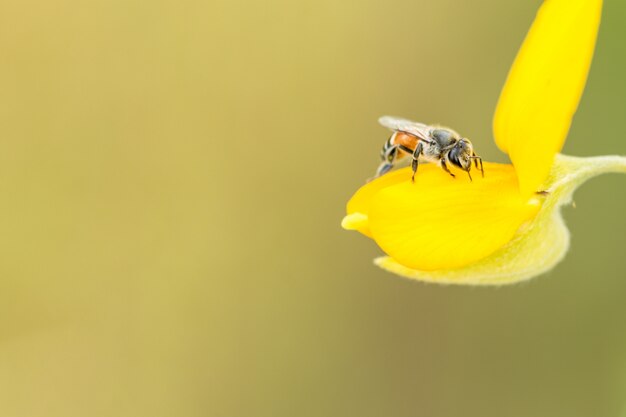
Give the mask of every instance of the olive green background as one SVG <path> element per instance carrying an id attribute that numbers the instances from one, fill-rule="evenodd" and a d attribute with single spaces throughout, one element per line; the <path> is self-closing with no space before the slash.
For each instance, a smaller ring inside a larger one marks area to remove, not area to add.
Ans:
<path id="1" fill-rule="evenodd" d="M 379 150 L 388 133 L 375 122 L 383 113 L 449 125 L 471 138 L 485 160 L 506 161 L 491 139 L 491 119 L 506 73 L 541 1 L 472 0 L 312 1 L 152 0 L 2 0 L 0 8 L 0 417 L 65 416 L 235 416 L 618 417 L 626 402 L 626 177 L 608 176 L 591 181 L 576 194 L 577 208 L 564 209 L 573 239 L 568 257 L 552 272 L 522 285 L 500 288 L 443 287 L 408 281 L 377 269 L 370 261 L 381 253 L 372 241 L 339 228 L 347 199 L 377 167 Z M 620 0 L 606 0 L 598 48 L 588 85 L 564 152 L 575 155 L 626 154 L 626 43 L 626 5 Z"/>

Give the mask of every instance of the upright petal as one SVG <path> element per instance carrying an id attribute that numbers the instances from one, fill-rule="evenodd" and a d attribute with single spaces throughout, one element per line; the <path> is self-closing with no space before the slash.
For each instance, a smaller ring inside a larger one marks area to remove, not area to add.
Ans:
<path id="1" fill-rule="evenodd" d="M 555 156 L 563 146 L 585 85 L 594 50 L 601 14 L 602 0 L 546 0 L 539 11 L 510 71 L 496 110 L 494 121 L 494 131 L 496 142 L 501 149 L 509 155 L 517 171 L 522 195 L 529 196 L 539 190 L 549 174 Z"/>

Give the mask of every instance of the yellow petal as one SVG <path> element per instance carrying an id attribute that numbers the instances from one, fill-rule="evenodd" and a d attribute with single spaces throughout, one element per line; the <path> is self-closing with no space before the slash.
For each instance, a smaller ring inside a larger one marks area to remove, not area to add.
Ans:
<path id="1" fill-rule="evenodd" d="M 555 155 L 561 150 L 583 91 L 591 62 L 601 16 L 602 0 L 545 0 L 512 66 L 498 104 L 494 120 L 494 133 L 498 146 L 509 155 L 517 171 L 522 195 L 529 196 L 541 189 L 553 163 Z"/>
<path id="2" fill-rule="evenodd" d="M 351 214 L 346 215 L 342 221 L 341 225 L 343 229 L 350 230 L 354 230 L 359 231 L 365 235 L 371 238 L 371 233 L 369 229 L 369 223 L 368 216 L 360 212 L 356 212 Z"/>
<path id="3" fill-rule="evenodd" d="M 586 158 L 579 158 L 557 155 L 554 165 L 546 183 L 549 194 L 546 195 L 540 211 L 535 218 L 518 232 L 514 239 L 490 256 L 470 265 L 461 268 L 432 271 L 422 271 L 410 268 L 390 257 L 376 258 L 375 263 L 384 269 L 399 275 L 416 280 L 443 284 L 486 285 L 501 285 L 514 283 L 529 279 L 552 269 L 565 255 L 569 247 L 569 233 L 561 217 L 560 207 L 570 203 L 573 192 L 588 179 L 601 174 L 614 172 L 626 173 L 626 158 L 614 156 Z"/>
<path id="4" fill-rule="evenodd" d="M 406 267 L 423 270 L 451 269 L 470 264 L 488 256 L 510 241 L 521 226 L 536 214 L 540 206 L 538 198 L 529 201 L 520 195 L 514 169 L 509 165 L 486 163 L 485 168 L 485 179 L 476 173 L 472 183 L 464 172 L 457 172 L 457 178 L 453 178 L 436 166 L 428 164 L 420 166 L 414 185 L 410 180 L 411 173 L 409 168 L 396 171 L 362 187 L 348 204 L 348 215 L 358 212 L 367 218 L 368 228 L 357 228 L 365 234 L 372 237 L 385 252 Z"/>
<path id="5" fill-rule="evenodd" d="M 381 190 L 387 187 L 407 180 L 408 176 L 412 175 L 401 170 L 397 170 L 388 173 L 380 177 L 373 180 L 360 188 L 349 201 L 347 205 L 347 215 L 342 221 L 342 228 L 349 230 L 356 230 L 371 238 L 371 232 L 369 228 L 368 218 L 368 214 L 372 197 Z"/>

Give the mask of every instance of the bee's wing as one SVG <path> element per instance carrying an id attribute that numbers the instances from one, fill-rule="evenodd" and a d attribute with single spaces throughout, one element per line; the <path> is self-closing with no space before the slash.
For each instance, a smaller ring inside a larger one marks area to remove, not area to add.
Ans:
<path id="1" fill-rule="evenodd" d="M 397 131 L 401 131 L 409 133 L 414 135 L 424 140 L 428 140 L 430 127 L 427 125 L 421 123 L 415 122 L 405 119 L 389 116 L 384 116 L 379 119 L 379 123 L 383 126 L 391 130 Z"/>

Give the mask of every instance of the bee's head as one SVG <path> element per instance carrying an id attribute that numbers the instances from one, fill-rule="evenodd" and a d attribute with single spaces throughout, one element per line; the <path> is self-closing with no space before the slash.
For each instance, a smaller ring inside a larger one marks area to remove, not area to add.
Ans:
<path id="1" fill-rule="evenodd" d="M 459 140 L 456 144 L 450 151 L 448 157 L 449 161 L 454 165 L 459 168 L 465 171 L 469 172 L 471 168 L 473 152 L 473 148 L 471 142 L 467 139 L 464 138 Z"/>

